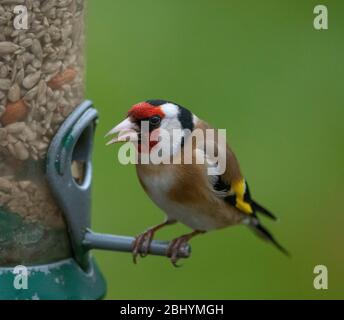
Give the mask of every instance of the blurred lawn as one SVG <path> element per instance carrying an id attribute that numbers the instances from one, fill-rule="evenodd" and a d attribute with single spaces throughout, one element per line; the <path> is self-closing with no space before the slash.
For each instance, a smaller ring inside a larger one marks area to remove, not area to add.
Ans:
<path id="1" fill-rule="evenodd" d="M 344 213 L 342 208 L 344 171 L 343 131 L 344 101 L 343 79 L 344 75 L 344 2 L 340 0 L 321 0 L 329 8 L 329 31 L 317 31 L 313 29 L 313 8 L 320 1 L 228 0 L 104 0 L 88 2 L 88 65 L 87 96 L 93 100 L 100 111 L 101 121 L 97 131 L 94 158 L 94 179 L 93 226 L 96 231 L 128 235 L 134 235 L 163 220 L 163 214 L 147 197 L 139 185 L 133 166 L 122 166 L 117 159 L 117 149 L 105 147 L 104 134 L 123 118 L 128 108 L 134 103 L 151 98 L 162 98 L 178 102 L 219 128 L 227 128 L 230 140 L 241 162 L 255 198 L 277 213 L 280 218 L 278 223 L 263 221 L 292 253 L 293 257 L 288 259 L 241 226 L 210 233 L 192 241 L 193 255 L 180 269 L 173 268 L 167 259 L 156 257 L 141 259 L 138 265 L 133 265 L 130 254 L 103 252 L 95 252 L 97 259 L 108 281 L 108 298 L 122 299 L 129 298 L 217 298 L 222 299 L 247 298 L 344 298 Z M 324 263 L 329 269 L 329 291 L 317 291 L 313 289 L 313 267 Z M 186 227 L 179 225 L 158 233 L 159 238 L 170 239 L 186 231 Z"/>

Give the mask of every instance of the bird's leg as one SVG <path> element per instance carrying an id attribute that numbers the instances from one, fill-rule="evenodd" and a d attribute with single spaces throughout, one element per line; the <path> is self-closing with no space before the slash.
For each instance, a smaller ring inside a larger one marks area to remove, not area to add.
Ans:
<path id="1" fill-rule="evenodd" d="M 166 220 L 165 222 L 150 228 L 146 231 L 136 237 L 134 242 L 133 245 L 133 260 L 136 265 L 137 261 L 137 257 L 139 254 L 142 258 L 148 255 L 151 243 L 153 239 L 155 232 L 159 230 L 165 226 L 167 226 L 175 223 L 177 221 Z"/>
<path id="2" fill-rule="evenodd" d="M 167 252 L 167 256 L 170 257 L 172 264 L 176 267 L 178 267 L 177 263 L 179 259 L 178 255 L 179 251 L 183 248 L 183 246 L 187 245 L 187 242 L 195 236 L 199 234 L 203 234 L 206 231 L 194 230 L 192 233 L 186 234 L 172 240 L 168 248 Z"/>

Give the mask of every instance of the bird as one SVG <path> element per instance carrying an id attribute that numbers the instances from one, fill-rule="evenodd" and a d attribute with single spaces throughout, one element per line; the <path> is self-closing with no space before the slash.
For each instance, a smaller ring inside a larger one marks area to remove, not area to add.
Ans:
<path id="1" fill-rule="evenodd" d="M 106 145 L 110 145 L 120 142 L 127 142 L 136 144 L 136 151 L 138 158 L 136 165 L 136 170 L 139 182 L 148 196 L 165 214 L 165 221 L 148 229 L 136 237 L 132 247 L 134 264 L 139 256 L 144 257 L 149 254 L 150 245 L 157 231 L 165 227 L 179 222 L 190 228 L 192 232 L 177 237 L 171 241 L 168 247 L 167 254 L 174 266 L 178 266 L 179 252 L 193 237 L 212 231 L 240 224 L 246 225 L 263 239 L 271 243 L 284 254 L 290 254 L 261 223 L 260 214 L 274 220 L 278 220 L 275 215 L 252 198 L 248 184 L 242 173 L 238 159 L 227 142 L 224 147 L 225 171 L 209 175 L 209 169 L 214 166 L 214 160 L 205 152 L 205 142 L 194 143 L 191 136 L 195 132 L 205 132 L 213 129 L 215 133 L 211 140 L 220 152 L 218 135 L 219 130 L 212 127 L 206 122 L 199 118 L 188 109 L 176 103 L 167 100 L 157 99 L 151 99 L 133 105 L 129 110 L 125 119 L 119 124 L 109 131 L 106 137 L 115 136 Z M 142 163 L 143 156 L 151 153 L 160 140 L 156 138 L 163 131 L 171 134 L 178 130 L 182 132 L 167 148 L 176 159 L 181 159 L 183 154 L 186 150 L 186 145 L 191 143 L 191 161 L 197 156 L 203 157 L 205 161 L 186 163 L 181 161 L 166 163 Z M 142 130 L 143 123 L 147 124 L 148 131 L 143 135 Z M 145 138 L 148 142 L 148 146 L 144 149 L 143 142 Z"/>

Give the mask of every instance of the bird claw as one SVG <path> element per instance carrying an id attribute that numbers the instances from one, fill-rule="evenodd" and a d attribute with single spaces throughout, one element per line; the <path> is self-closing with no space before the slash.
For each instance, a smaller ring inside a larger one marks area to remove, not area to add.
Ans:
<path id="1" fill-rule="evenodd" d="M 134 242 L 133 245 L 133 261 L 136 265 L 138 255 L 140 255 L 140 257 L 145 257 L 148 255 L 151 243 L 153 239 L 154 234 L 154 230 L 149 229 L 136 237 Z"/>
<path id="2" fill-rule="evenodd" d="M 187 247 L 188 243 L 188 240 L 191 238 L 187 235 L 185 235 L 171 241 L 171 242 L 167 250 L 167 255 L 170 259 L 174 267 L 180 267 L 182 266 L 177 264 L 177 263 L 180 259 L 180 252 L 182 252 Z"/>

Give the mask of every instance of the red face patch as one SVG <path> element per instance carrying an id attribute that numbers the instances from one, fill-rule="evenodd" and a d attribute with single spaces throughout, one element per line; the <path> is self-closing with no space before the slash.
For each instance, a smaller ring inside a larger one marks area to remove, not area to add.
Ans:
<path id="1" fill-rule="evenodd" d="M 137 120 L 140 120 L 147 119 L 153 116 L 158 115 L 162 118 L 166 115 L 164 113 L 161 109 L 160 106 L 153 106 L 150 104 L 146 102 L 142 102 L 133 106 L 128 112 L 128 116 L 132 117 Z"/>

